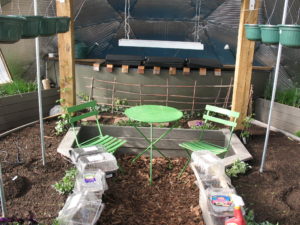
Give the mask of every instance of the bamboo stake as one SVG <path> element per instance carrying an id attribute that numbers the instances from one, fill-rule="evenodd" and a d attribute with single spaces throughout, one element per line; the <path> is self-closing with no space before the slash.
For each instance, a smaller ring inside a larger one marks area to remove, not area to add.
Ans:
<path id="1" fill-rule="evenodd" d="M 221 92 L 221 88 L 220 87 L 217 95 L 217 96 L 215 100 L 215 102 L 217 102 L 219 97 L 220 97 Z M 221 80 L 221 86 L 223 82 L 223 81 L 222 77 Z"/>
<path id="2" fill-rule="evenodd" d="M 113 116 L 114 113 L 114 107 L 115 93 L 116 79 L 115 75 L 114 78 L 114 80 L 112 94 L 112 109 L 111 112 Z"/>
<path id="3" fill-rule="evenodd" d="M 169 78 L 166 79 L 167 84 L 166 93 L 166 106 L 168 106 L 169 94 Z"/>
<path id="4" fill-rule="evenodd" d="M 196 94 L 197 80 L 195 80 L 193 92 L 193 96 L 192 109 L 192 113 L 194 113 L 195 99 L 196 95 L 195 97 Z"/>
<path id="5" fill-rule="evenodd" d="M 93 96 L 93 92 L 94 80 L 94 75 L 91 82 L 91 88 L 89 98 L 89 100 L 90 102 Z"/>
<path id="6" fill-rule="evenodd" d="M 140 101 L 140 105 L 142 105 L 142 84 L 140 84 L 140 88 L 139 91 L 140 91 L 139 95 Z"/>

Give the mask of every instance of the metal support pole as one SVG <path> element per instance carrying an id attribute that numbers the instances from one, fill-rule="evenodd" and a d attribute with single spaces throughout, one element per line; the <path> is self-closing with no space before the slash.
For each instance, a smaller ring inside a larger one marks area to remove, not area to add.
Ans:
<path id="1" fill-rule="evenodd" d="M 153 152 L 153 125 L 154 124 L 150 123 L 150 143 L 151 141 L 150 147 L 151 145 L 150 150 L 150 175 L 149 182 L 150 180 L 150 185 L 152 185 L 152 168 L 153 164 L 152 166 Z"/>
<path id="2" fill-rule="evenodd" d="M 41 80 L 40 61 L 40 44 L 38 36 L 36 39 L 35 37 L 36 63 L 36 67 L 38 91 L 38 98 L 39 112 L 40 130 L 40 134 L 42 153 L 42 160 L 44 167 L 45 165 L 45 152 L 44 133 L 43 119 L 42 102 L 41 84 Z M 38 15 L 38 11 L 37 0 L 34 0 L 34 15 Z"/>
<path id="3" fill-rule="evenodd" d="M 1 162 L 0 165 L 0 191 L 1 203 L 2 213 L 2 217 L 6 217 L 7 214 L 6 203 L 4 189 L 4 187 L 2 177 L 2 171 Z"/>
<path id="4" fill-rule="evenodd" d="M 259 170 L 262 174 L 264 166 L 266 157 L 269 138 L 271 122 L 272 118 L 272 112 L 275 99 L 276 92 L 278 79 L 279 72 L 280 66 L 281 57 L 282 53 L 282 45 L 279 43 L 277 58 L 275 73 L 274 77 L 272 94 L 269 113 L 268 122 L 265 140 L 261 165 Z M 285 0 L 283 15 L 282 20 L 282 21 L 283 26 L 286 22 L 287 12 L 289 0 Z"/>

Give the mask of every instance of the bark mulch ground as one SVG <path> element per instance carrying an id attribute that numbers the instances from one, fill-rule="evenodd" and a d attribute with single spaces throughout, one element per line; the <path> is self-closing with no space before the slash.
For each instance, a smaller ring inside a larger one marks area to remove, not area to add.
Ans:
<path id="1" fill-rule="evenodd" d="M 114 178 L 108 180 L 109 189 L 105 194 L 103 199 L 106 205 L 100 220 L 99 224 L 112 225 L 119 224 L 117 225 L 125 224 L 136 225 L 145 224 L 154 225 L 158 224 L 163 225 L 177 225 L 181 224 L 198 225 L 204 224 L 201 215 L 201 211 L 199 205 L 199 192 L 195 182 L 194 176 L 189 169 L 180 179 L 176 178 L 184 164 L 185 159 L 172 159 L 173 169 L 168 169 L 168 161 L 163 158 L 155 158 L 153 161 L 153 185 L 150 186 L 148 181 L 149 177 L 149 157 L 142 157 L 133 164 L 129 163 L 133 156 L 125 156 L 120 158 L 119 162 L 124 171 Z"/>
<path id="2" fill-rule="evenodd" d="M 198 189 L 194 183 L 195 179 L 189 169 L 180 180 L 176 177 L 184 163 L 184 159 L 173 159 L 174 168 L 170 170 L 167 167 L 167 162 L 161 158 L 154 159 L 154 185 L 149 186 L 148 182 L 149 166 L 149 159 L 143 157 L 134 164 L 130 163 L 131 156 L 122 156 L 119 160 L 124 172 L 108 180 L 109 189 L 102 198 L 106 205 L 98 224 L 110 225 L 115 224 L 133 225 L 138 224 L 149 225 L 154 224 L 167 225 L 184 225 L 203 224 L 201 213 L 198 203 Z M 38 124 L 26 128 L 0 139 L 0 159 L 2 163 L 8 212 L 10 216 L 26 217 L 30 211 L 34 213 L 36 219 L 43 224 L 51 224 L 64 204 L 66 197 L 57 193 L 51 186 L 63 177 L 65 173 L 72 165 L 60 156 L 56 151 L 58 145 L 63 137 L 55 136 L 54 131 L 55 121 L 45 123 L 45 138 L 47 150 L 47 165 L 43 168 L 41 160 L 41 151 Z M 264 131 L 254 136 L 247 147 L 254 158 L 250 163 L 254 167 L 245 175 L 233 180 L 238 193 L 242 195 L 249 209 L 253 209 L 258 221 L 268 220 L 274 223 L 278 222 L 282 225 L 299 225 L 300 217 L 300 161 L 299 157 L 300 144 L 278 133 L 271 133 L 265 173 L 260 174 L 258 170 L 264 142 Z"/>

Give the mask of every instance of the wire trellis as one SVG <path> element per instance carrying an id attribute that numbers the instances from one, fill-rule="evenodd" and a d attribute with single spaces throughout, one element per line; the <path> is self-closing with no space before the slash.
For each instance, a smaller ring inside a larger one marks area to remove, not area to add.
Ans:
<path id="1" fill-rule="evenodd" d="M 121 96 L 128 95 L 130 98 L 125 100 L 131 104 L 122 106 L 124 107 L 131 107 L 128 105 L 155 104 L 160 104 L 168 106 L 173 106 L 184 105 L 183 110 L 192 112 L 202 110 L 203 106 L 207 104 L 216 105 L 229 108 L 230 97 L 233 86 L 233 80 L 232 78 L 229 84 L 222 84 L 212 85 L 199 85 L 195 80 L 193 85 L 174 85 L 169 84 L 169 79 L 166 80 L 166 84 L 151 84 L 129 83 L 121 82 L 117 81 L 115 77 L 113 81 L 102 80 L 91 77 L 82 77 L 91 84 L 84 87 L 88 89 L 90 94 L 89 99 L 93 99 L 97 100 L 98 104 L 111 106 L 113 108 L 116 97 Z M 197 96 L 197 90 L 204 88 L 216 89 L 217 96 Z M 177 93 L 184 89 L 192 89 L 194 94 L 190 95 L 171 94 L 170 89 L 176 90 Z M 94 94 L 95 90 L 104 91 L 106 96 Z M 226 96 L 221 97 L 221 93 L 222 89 L 226 89 Z M 142 92 L 146 88 L 151 88 L 151 93 Z M 154 92 L 155 88 L 163 90 L 159 92 Z M 130 90 L 123 90 L 124 87 L 130 87 Z M 106 86 L 110 85 L 110 87 Z"/>

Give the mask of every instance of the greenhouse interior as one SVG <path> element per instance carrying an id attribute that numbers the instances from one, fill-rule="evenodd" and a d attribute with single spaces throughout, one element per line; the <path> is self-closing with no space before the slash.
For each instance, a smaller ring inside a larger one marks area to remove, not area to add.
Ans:
<path id="1" fill-rule="evenodd" d="M 57 225 L 265 225 L 300 225 L 300 1 L 294 0 L 68 0 L 0 0 L 0 195 L 1 209 L 0 224 Z"/>

